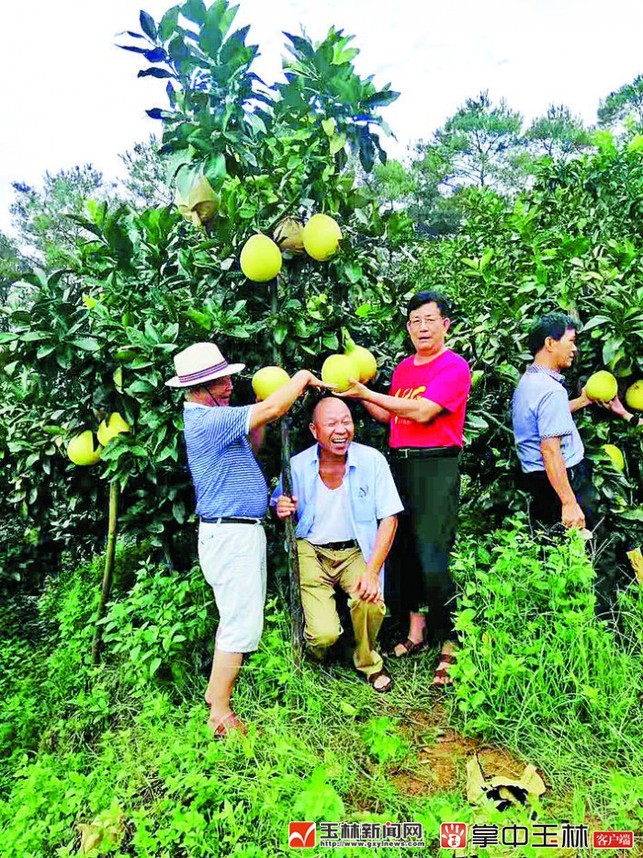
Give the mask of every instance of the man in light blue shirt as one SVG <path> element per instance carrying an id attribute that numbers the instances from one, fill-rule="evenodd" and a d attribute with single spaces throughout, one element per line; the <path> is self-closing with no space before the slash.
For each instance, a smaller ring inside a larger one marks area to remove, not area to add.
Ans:
<path id="1" fill-rule="evenodd" d="M 569 316 L 559 312 L 543 316 L 533 326 L 529 335 L 529 348 L 535 359 L 520 380 L 513 397 L 512 420 L 518 455 L 525 478 L 525 483 L 531 495 L 530 518 L 533 524 L 549 527 L 561 522 L 566 527 L 593 528 L 597 521 L 593 510 L 595 493 L 592 485 L 590 464 L 584 458 L 584 449 L 572 414 L 592 403 L 584 388 L 578 397 L 570 399 L 563 385 L 562 371 L 570 367 L 576 355 L 576 322 Z M 608 403 L 608 407 L 614 411 L 615 403 Z"/>
<path id="2" fill-rule="evenodd" d="M 335 603 L 334 588 L 337 583 L 349 596 L 349 605 L 355 637 L 354 664 L 376 691 L 385 692 L 391 688 L 392 681 L 377 650 L 377 636 L 386 610 L 382 597 L 383 566 L 392 544 L 397 526 L 397 515 L 403 508 L 386 460 L 382 454 L 373 448 L 353 442 L 354 428 L 351 412 L 344 401 L 328 396 L 316 405 L 310 428 L 317 443 L 291 459 L 293 498 L 283 495 L 280 482 L 271 499 L 279 518 L 284 519 L 295 513 L 299 515 L 296 531 L 300 572 L 301 597 L 305 620 L 304 638 L 311 653 L 320 661 L 342 632 Z"/>

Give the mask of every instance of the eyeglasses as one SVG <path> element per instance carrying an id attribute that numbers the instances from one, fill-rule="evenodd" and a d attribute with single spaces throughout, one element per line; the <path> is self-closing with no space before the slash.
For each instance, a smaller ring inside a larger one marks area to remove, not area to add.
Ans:
<path id="1" fill-rule="evenodd" d="M 424 323 L 428 326 L 440 324 L 445 320 L 441 317 L 430 317 L 426 316 L 428 317 L 415 318 L 409 319 L 409 326 L 414 329 L 419 329 Z"/>

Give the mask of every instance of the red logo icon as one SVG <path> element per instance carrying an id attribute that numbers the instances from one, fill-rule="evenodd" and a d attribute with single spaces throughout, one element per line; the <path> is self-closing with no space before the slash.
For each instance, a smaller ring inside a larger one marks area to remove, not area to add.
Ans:
<path id="1" fill-rule="evenodd" d="M 292 848 L 314 848 L 316 845 L 316 822 L 289 822 L 289 846 Z"/>
<path id="2" fill-rule="evenodd" d="M 634 831 L 593 831 L 593 845 L 595 849 L 611 849 L 620 848 L 630 849 L 634 847 Z"/>
<path id="3" fill-rule="evenodd" d="M 467 825 L 464 823 L 442 823 L 440 829 L 440 847 L 446 849 L 461 849 L 466 846 L 467 838 Z"/>

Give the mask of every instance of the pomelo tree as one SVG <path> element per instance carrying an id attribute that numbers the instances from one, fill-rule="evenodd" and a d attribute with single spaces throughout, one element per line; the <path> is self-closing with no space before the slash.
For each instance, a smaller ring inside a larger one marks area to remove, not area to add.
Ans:
<path id="1" fill-rule="evenodd" d="M 122 489 L 121 528 L 152 540 L 175 564 L 190 565 L 194 557 L 193 528 L 184 526 L 194 504 L 180 436 L 181 411 L 162 383 L 172 372 L 172 353 L 198 340 L 215 339 L 229 359 L 245 361 L 249 370 L 238 386 L 241 401 L 252 401 L 250 378 L 254 369 L 279 362 L 289 373 L 304 365 L 319 371 L 325 355 L 341 348 L 342 328 L 381 357 L 391 351 L 390 318 L 396 296 L 389 272 L 386 216 L 381 216 L 376 198 L 358 184 L 348 161 L 353 154 L 366 172 L 385 157 L 378 135 L 386 128 L 379 111 L 398 97 L 387 85 L 379 88 L 355 72 L 352 38 L 333 28 L 318 45 L 304 36 L 288 35 L 283 80 L 268 87 L 252 70 L 258 47 L 247 44 L 248 28 L 234 30 L 235 8 L 220 0 L 207 7 L 198 0 L 172 7 L 158 23 L 141 11 L 139 32 L 131 32 L 127 49 L 137 51 L 146 65 L 139 74 L 167 80 L 167 104 L 148 111 L 163 124 L 161 152 L 166 162 L 168 184 L 185 200 L 197 183 L 206 180 L 218 202 L 205 220 L 184 217 L 176 206 L 138 210 L 96 202 L 73 221 L 83 232 L 64 269 L 26 275 L 36 295 L 29 309 L 10 313 L 9 330 L 1 339 L 4 380 L 3 448 L 11 455 L 14 473 L 2 491 L 33 527 L 41 550 L 45 537 L 51 540 L 51 564 L 62 547 L 94 549 L 103 539 L 108 484 L 117 482 Z M 286 216 L 305 222 L 316 213 L 329 214 L 341 224 L 343 239 L 339 253 L 323 263 L 303 254 L 287 254 L 279 280 L 265 285 L 247 280 L 238 264 L 245 241 L 258 231 L 269 236 Z M 65 440 L 87 429 L 94 431 L 111 412 L 119 412 L 133 431 L 112 441 L 93 469 L 74 469 L 64 455 Z M 277 442 L 271 441 L 266 452 L 269 475 L 278 471 Z"/>

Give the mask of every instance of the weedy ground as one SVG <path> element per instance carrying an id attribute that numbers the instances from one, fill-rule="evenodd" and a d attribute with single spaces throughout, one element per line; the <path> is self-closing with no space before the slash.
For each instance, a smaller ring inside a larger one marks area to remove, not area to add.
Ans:
<path id="1" fill-rule="evenodd" d="M 390 664 L 396 687 L 389 695 L 376 695 L 341 659 L 325 667 L 293 662 L 287 621 L 275 598 L 269 603 L 262 647 L 244 665 L 234 705 L 250 732 L 218 743 L 208 735 L 203 695 L 214 628 L 214 608 L 198 568 L 185 577 L 152 560 L 143 547 L 119 546 L 117 588 L 104 622 L 105 652 L 99 668 L 89 662 L 101 559 L 77 569 L 62 568 L 40 599 L 4 607 L 0 683 L 0 837 L 2 857 L 101 855 L 179 858 L 222 855 L 249 858 L 292 854 L 286 834 L 290 820 L 353 822 L 422 822 L 427 846 L 415 854 L 438 855 L 440 822 L 528 824 L 533 814 L 541 821 L 643 831 L 643 720 L 641 702 L 643 662 L 643 594 L 634 584 L 620 597 L 617 621 L 597 620 L 593 603 L 593 572 L 580 543 L 573 539 L 542 546 L 517 526 L 481 540 L 461 538 L 454 567 L 462 591 L 456 622 L 462 646 L 452 689 L 430 688 L 437 652 Z M 466 799 L 466 763 L 476 753 L 486 774 L 518 778 L 527 762 L 536 765 L 548 788 L 539 802 L 501 812 L 489 799 L 472 806 Z M 524 848 L 476 851 L 480 855 L 586 855 L 589 851 Z M 336 856 L 408 854 L 408 849 L 332 849 Z"/>

